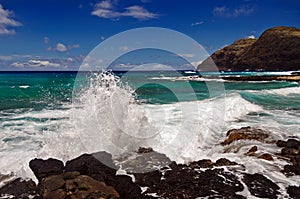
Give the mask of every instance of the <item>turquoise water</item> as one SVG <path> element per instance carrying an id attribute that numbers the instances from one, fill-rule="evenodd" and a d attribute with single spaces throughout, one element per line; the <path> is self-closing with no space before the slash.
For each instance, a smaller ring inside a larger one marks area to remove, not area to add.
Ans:
<path id="1" fill-rule="evenodd" d="M 291 136 L 299 138 L 300 122 L 300 86 L 298 82 L 273 81 L 265 82 L 241 82 L 223 81 L 216 76 L 211 79 L 211 73 L 199 78 L 199 74 L 172 72 L 148 72 L 116 73 L 117 78 L 113 76 L 105 76 L 93 81 L 101 81 L 101 84 L 89 85 L 88 81 L 94 76 L 98 77 L 102 74 L 91 75 L 87 73 L 78 74 L 74 72 L 1 72 L 0 77 L 0 173 L 7 174 L 13 172 L 18 176 L 27 177 L 34 177 L 28 166 L 29 160 L 36 157 L 46 158 L 53 157 L 65 160 L 76 157 L 84 152 L 92 152 L 100 149 L 88 148 L 99 144 L 103 146 L 108 143 L 103 141 L 103 135 L 115 134 L 121 130 L 127 133 L 148 133 L 159 128 L 159 136 L 147 144 L 158 151 L 162 148 L 162 152 L 174 159 L 181 153 L 185 138 L 200 137 L 193 147 L 193 151 L 184 157 L 188 160 L 196 160 L 200 158 L 223 157 L 223 149 L 213 148 L 224 139 L 227 130 L 247 126 L 252 126 L 269 130 L 276 139 L 286 139 Z M 163 148 L 169 140 L 174 140 L 173 134 L 184 136 L 169 148 Z M 244 151 L 231 154 L 232 161 L 250 157 L 244 157 Z M 221 75 L 271 75 L 268 73 L 231 73 Z M 99 132 L 101 139 L 90 139 L 87 144 L 82 139 L 83 134 L 90 136 L 99 136 Z M 113 143 L 122 146 L 128 142 L 118 138 Z M 259 161 L 256 165 L 249 168 L 258 169 L 264 167 Z M 276 165 L 282 165 L 287 164 L 279 159 Z M 267 149 L 274 153 L 272 146 L 263 146 Z M 253 163 L 251 159 L 246 159 L 244 164 Z M 81 97 L 78 102 L 72 96 Z M 82 88 L 87 89 L 81 93 Z M 204 76 L 209 74 L 210 78 Z M 82 130 L 81 134 L 77 133 Z"/>
<path id="2" fill-rule="evenodd" d="M 17 73 L 0 73 L 0 110 L 24 108 L 32 108 L 36 110 L 40 110 L 46 108 L 55 108 L 64 103 L 68 103 L 72 101 L 72 95 L 74 83 L 77 75 L 75 72 L 21 72 Z M 169 103 L 174 103 L 180 101 L 203 100 L 211 97 L 208 89 L 206 80 L 198 81 L 192 81 L 182 80 L 179 78 L 184 77 L 181 73 L 160 72 L 136 72 L 131 74 L 121 73 L 117 73 L 118 76 L 122 77 L 122 81 L 129 84 L 136 92 L 136 98 L 144 103 L 160 104 Z M 227 82 L 218 82 L 217 85 L 224 85 L 224 92 L 219 93 L 240 93 L 243 98 L 253 103 L 261 105 L 267 108 L 292 109 L 300 109 L 298 101 L 299 97 L 298 93 L 285 96 L 264 92 L 273 89 L 300 87 L 297 82 L 279 82 L 275 81 L 271 82 Z M 230 73 L 229 74 L 240 75 L 243 73 Z M 245 75 L 253 74 L 254 73 L 246 72 Z M 186 87 L 192 88 L 194 93 Z M 141 86 L 140 85 L 146 82 L 146 84 Z"/>

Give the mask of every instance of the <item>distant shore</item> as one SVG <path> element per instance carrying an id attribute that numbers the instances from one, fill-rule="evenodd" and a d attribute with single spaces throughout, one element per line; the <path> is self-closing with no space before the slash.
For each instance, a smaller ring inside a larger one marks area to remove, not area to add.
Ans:
<path id="1" fill-rule="evenodd" d="M 300 75 L 282 75 L 278 76 L 224 76 L 221 78 L 225 80 L 238 81 L 296 81 L 300 82 Z"/>

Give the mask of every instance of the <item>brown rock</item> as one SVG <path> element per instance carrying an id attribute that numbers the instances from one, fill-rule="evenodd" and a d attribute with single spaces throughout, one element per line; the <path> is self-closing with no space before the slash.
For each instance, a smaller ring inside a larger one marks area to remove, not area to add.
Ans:
<path id="1" fill-rule="evenodd" d="M 276 143 L 277 146 L 280 147 L 286 147 L 287 146 L 287 142 L 282 140 L 278 140 Z"/>
<path id="2" fill-rule="evenodd" d="M 209 159 L 202 159 L 202 160 L 192 162 L 188 165 L 192 168 L 212 168 L 214 163 Z"/>
<path id="3" fill-rule="evenodd" d="M 97 181 L 86 175 L 82 175 L 78 172 L 69 172 L 58 175 L 56 175 L 44 178 L 40 186 L 41 188 L 41 193 L 44 199 L 63 199 L 67 197 L 72 199 L 91 198 L 103 198 L 112 199 L 119 198 L 119 194 L 115 190 L 114 188 L 106 185 L 105 183 Z"/>
<path id="4" fill-rule="evenodd" d="M 226 145 L 230 144 L 235 141 L 240 140 L 254 140 L 263 141 L 270 136 L 264 131 L 263 130 L 250 127 L 243 127 L 239 129 L 233 129 L 228 131 L 227 134 L 227 139 L 220 144 L 225 145 Z"/>
<path id="5" fill-rule="evenodd" d="M 274 160 L 272 156 L 272 155 L 265 153 L 266 154 L 261 154 L 263 155 L 258 156 L 258 158 L 268 160 L 269 161 L 273 161 Z"/>
<path id="6" fill-rule="evenodd" d="M 299 70 L 300 64 L 300 29 L 293 27 L 287 27 L 281 26 L 268 29 L 257 39 L 241 39 L 226 47 L 213 53 L 208 59 L 198 66 L 198 70 L 201 71 L 211 64 L 212 59 L 220 70 L 233 70 L 237 71 L 246 70 L 250 70 L 254 71 L 261 70 Z"/>
<path id="7" fill-rule="evenodd" d="M 245 155 L 252 156 L 254 156 L 256 151 L 258 150 L 257 146 L 253 146 L 253 148 L 252 146 L 246 154 L 245 152 Z"/>

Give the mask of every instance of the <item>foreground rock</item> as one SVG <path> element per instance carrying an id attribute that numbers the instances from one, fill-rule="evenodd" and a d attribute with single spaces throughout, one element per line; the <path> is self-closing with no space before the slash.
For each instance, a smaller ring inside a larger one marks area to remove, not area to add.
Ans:
<path id="1" fill-rule="evenodd" d="M 213 61 L 220 70 L 244 71 L 245 70 L 256 71 L 261 70 L 272 71 L 276 70 L 281 71 L 285 71 L 300 70 L 300 29 L 293 27 L 287 27 L 281 26 L 268 29 L 257 39 L 241 39 L 228 46 L 221 49 L 212 54 L 211 57 L 198 66 L 198 70 L 203 70 L 212 69 L 212 67 L 208 67 Z"/>
<path id="2" fill-rule="evenodd" d="M 300 186 L 289 186 L 287 190 L 288 193 L 291 198 L 298 199 L 300 195 Z"/>
<path id="3" fill-rule="evenodd" d="M 258 197 L 269 198 L 276 198 L 280 197 L 280 188 L 276 184 L 266 177 L 260 174 L 246 174 L 244 166 L 225 158 L 221 158 L 215 161 L 207 159 L 192 162 L 187 165 L 174 162 L 154 170 L 152 167 L 167 160 L 170 161 L 165 155 L 157 152 L 150 148 L 140 148 L 137 152 L 135 157 L 130 161 L 125 161 L 125 165 L 129 167 L 127 171 L 132 172 L 133 178 L 126 175 L 116 175 L 117 171 L 117 166 L 112 162 L 112 157 L 109 153 L 103 152 L 92 154 L 84 154 L 72 160 L 66 162 L 62 170 L 60 160 L 49 159 L 47 160 L 35 159 L 30 162 L 31 167 L 40 181 L 37 187 L 33 181 L 13 181 L 0 189 L 0 197 L 8 194 L 20 198 L 55 198 L 59 199 L 80 198 L 100 198 L 104 199 L 108 198 L 135 199 L 162 198 L 196 198 L 200 197 L 215 198 L 245 198 L 242 194 L 243 190 L 248 189 L 251 195 Z M 132 167 L 141 160 L 145 161 L 144 166 L 148 163 L 147 168 L 152 168 L 151 172 L 139 173 L 133 172 Z M 287 189 L 291 197 L 297 196 L 299 188 L 291 186 Z M 297 142 L 291 141 L 279 143 L 287 147 L 298 147 Z M 47 161 L 53 168 L 48 165 L 47 170 L 40 166 L 46 164 Z M 259 139 L 267 137 L 261 131 Z M 249 132 L 250 127 L 241 129 L 244 132 Z M 255 153 L 258 147 L 254 147 L 251 151 Z M 292 159 L 298 164 L 296 160 Z"/>
<path id="4" fill-rule="evenodd" d="M 252 195 L 262 198 L 273 198 L 275 199 L 279 196 L 277 196 L 279 193 L 279 186 L 275 184 L 275 183 L 268 179 L 264 176 L 259 174 L 252 174 L 254 175 L 249 174 L 245 174 L 243 178 L 243 182 L 247 185 L 248 189 Z"/>
<path id="5" fill-rule="evenodd" d="M 45 177 L 62 173 L 64 168 L 64 165 L 62 161 L 50 158 L 46 160 L 38 159 L 34 159 L 29 162 L 29 166 L 35 175 L 39 182 Z"/>
<path id="6" fill-rule="evenodd" d="M 2 197 L 6 195 L 13 196 L 11 197 L 18 198 L 32 198 L 37 199 L 41 198 L 38 192 L 39 192 L 39 190 L 35 183 L 31 180 L 25 180 L 18 178 L 0 188 L 0 196 Z"/>
<path id="7" fill-rule="evenodd" d="M 41 195 L 46 199 L 72 198 L 73 199 L 92 198 L 115 199 L 119 198 L 119 195 L 114 188 L 106 185 L 105 183 L 97 181 L 90 177 L 85 175 L 82 175 L 78 172 L 69 172 L 58 175 L 54 175 L 49 177 L 44 178 L 40 185 L 41 189 Z"/>
<path id="8" fill-rule="evenodd" d="M 277 141 L 276 145 L 279 147 L 282 147 L 281 151 L 279 154 L 279 155 L 290 159 L 290 161 L 292 164 L 285 165 L 283 172 L 287 175 L 291 175 L 295 174 L 296 175 L 300 175 L 300 143 L 298 140 L 294 139 L 288 139 L 287 141 L 283 141 L 281 140 Z"/>

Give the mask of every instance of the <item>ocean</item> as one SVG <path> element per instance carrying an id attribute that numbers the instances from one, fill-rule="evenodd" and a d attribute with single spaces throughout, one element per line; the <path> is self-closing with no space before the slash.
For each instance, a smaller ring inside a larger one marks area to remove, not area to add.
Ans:
<path id="1" fill-rule="evenodd" d="M 74 72 L 0 72 L 0 171 L 1 175 L 18 176 L 25 178 L 35 178 L 27 163 L 33 158 L 57 158 L 65 161 L 78 156 L 86 152 L 90 153 L 101 150 L 105 150 L 117 157 L 126 152 L 134 151 L 140 146 L 149 146 L 178 162 L 186 163 L 190 161 L 208 158 L 214 160 L 224 157 L 245 165 L 248 172 L 265 174 L 281 187 L 292 184 L 296 185 L 300 178 L 296 176 L 288 178 L 284 175 L 280 171 L 287 162 L 279 158 L 274 158 L 274 162 L 269 162 L 256 158 L 243 155 L 251 146 L 256 145 L 263 152 L 274 154 L 281 150 L 272 144 L 255 141 L 248 141 L 242 145 L 238 144 L 224 154 L 226 147 L 219 145 L 226 137 L 226 133 L 229 129 L 251 126 L 264 129 L 270 132 L 270 136 L 275 140 L 293 137 L 300 138 L 300 86 L 298 82 L 273 81 L 243 82 L 225 81 L 216 77 L 205 78 L 193 73 L 171 72 L 152 72 L 112 73 L 78 74 Z M 263 75 L 286 74 L 286 72 L 232 72 L 221 75 Z"/>

